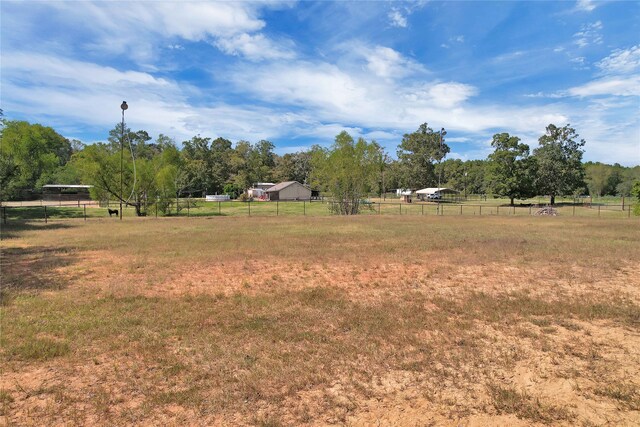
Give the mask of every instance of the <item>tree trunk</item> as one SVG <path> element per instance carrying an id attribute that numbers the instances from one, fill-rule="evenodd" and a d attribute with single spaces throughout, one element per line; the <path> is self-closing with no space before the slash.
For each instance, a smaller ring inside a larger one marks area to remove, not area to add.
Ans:
<path id="1" fill-rule="evenodd" d="M 555 195 L 552 194 L 550 197 L 550 204 L 552 207 L 555 203 Z"/>
<path id="2" fill-rule="evenodd" d="M 510 197 L 510 206 L 514 206 L 514 197 Z"/>

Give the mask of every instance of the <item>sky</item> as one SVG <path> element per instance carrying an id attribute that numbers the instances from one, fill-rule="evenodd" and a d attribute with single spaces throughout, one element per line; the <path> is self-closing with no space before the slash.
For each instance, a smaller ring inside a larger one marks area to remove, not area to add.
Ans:
<path id="1" fill-rule="evenodd" d="M 106 140 L 109 132 L 121 119 L 120 102 L 128 102 L 125 119 L 131 130 L 145 130 L 155 138 L 161 133 L 175 139 L 178 144 L 197 135 L 255 142 L 265 138 L 275 144 L 278 155 L 307 149 L 314 144 L 329 146 L 342 130 L 380 143 L 393 158 L 403 135 L 414 131 L 425 121 L 435 130 L 446 128 L 449 158 L 483 159 L 491 152 L 492 135 L 506 131 L 534 148 L 548 124 L 570 125 L 586 140 L 584 159 L 631 166 L 640 164 L 640 2 L 551 1 L 446 1 L 399 2 L 327 1 L 195 2 L 179 1 L 0 1 L 0 96 L 5 118 L 49 125 L 66 137 L 89 143 Z"/>

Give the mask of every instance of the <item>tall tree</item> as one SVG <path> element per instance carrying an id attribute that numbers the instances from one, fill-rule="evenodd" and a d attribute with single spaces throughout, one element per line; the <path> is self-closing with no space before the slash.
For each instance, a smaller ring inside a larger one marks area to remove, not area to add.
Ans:
<path id="1" fill-rule="evenodd" d="M 3 170 L 7 172 L 12 171 L 12 177 L 8 185 L 13 188 L 25 188 L 32 189 L 40 187 L 44 184 L 50 184 L 58 169 L 68 162 L 72 154 L 72 150 L 70 141 L 57 133 L 54 129 L 37 124 L 31 124 L 25 121 L 5 121 L 0 133 L 0 143 L 4 166 Z"/>
<path id="2" fill-rule="evenodd" d="M 596 163 L 588 162 L 584 165 L 586 182 L 589 193 L 592 197 L 599 197 L 603 195 L 607 189 L 609 179 L 610 179 L 612 171 L 610 166 L 597 162 Z"/>
<path id="3" fill-rule="evenodd" d="M 330 208 L 334 213 L 344 215 L 359 214 L 361 200 L 371 189 L 371 183 L 375 181 L 379 172 L 380 147 L 374 140 L 370 143 L 360 137 L 357 142 L 345 131 L 336 136 L 334 144 L 328 149 L 322 149 L 316 148 L 313 152 L 312 163 L 313 167 L 312 182 L 315 187 L 331 193 L 333 203 L 330 204 Z"/>
<path id="4" fill-rule="evenodd" d="M 303 151 L 305 152 L 289 153 L 285 154 L 282 156 L 277 156 L 275 160 L 275 167 L 272 175 L 274 182 L 291 181 L 296 181 L 305 184 L 309 181 L 311 153 L 310 151 Z"/>
<path id="5" fill-rule="evenodd" d="M 534 165 L 532 161 L 529 157 L 529 146 L 520 142 L 520 138 L 515 136 L 511 136 L 507 133 L 494 134 L 491 144 L 495 151 L 489 155 L 489 181 L 494 194 L 510 198 L 510 203 L 513 207 L 515 198 L 526 198 L 533 195 L 533 179 Z"/>
<path id="6" fill-rule="evenodd" d="M 571 194 L 577 190 L 584 187 L 584 169 L 582 163 L 583 147 L 585 143 L 584 139 L 577 140 L 579 136 L 569 124 L 561 128 L 551 124 L 546 127 L 546 133 L 539 138 L 539 147 L 534 150 L 534 157 L 537 163 L 538 167 L 535 183 L 539 194 L 549 195 L 551 205 L 555 204 L 555 196 Z"/>
<path id="7" fill-rule="evenodd" d="M 135 144 L 127 144 L 122 147 L 122 161 L 123 167 L 121 171 L 121 160 L 120 145 L 111 140 L 108 144 L 98 143 L 87 146 L 73 157 L 73 165 L 80 173 L 84 182 L 93 185 L 91 192 L 93 198 L 99 200 L 117 200 L 129 206 L 134 206 L 138 216 L 145 215 L 147 205 L 155 202 L 160 194 L 158 190 L 158 172 L 162 167 L 162 159 L 161 155 L 136 156 L 136 146 L 143 151 L 149 149 L 143 145 L 145 138 Z M 121 193 L 120 179 L 121 172 L 123 188 Z M 116 131 L 112 130 L 109 135 L 116 135 L 117 126 Z"/>
<path id="8" fill-rule="evenodd" d="M 401 185 L 406 188 L 418 188 L 436 184 L 438 180 L 435 171 L 434 162 L 439 162 L 451 151 L 440 132 L 435 132 L 429 127 L 427 123 L 423 123 L 415 132 L 404 135 L 401 143 L 398 148 L 397 154 L 400 161 L 402 170 L 401 179 Z"/>

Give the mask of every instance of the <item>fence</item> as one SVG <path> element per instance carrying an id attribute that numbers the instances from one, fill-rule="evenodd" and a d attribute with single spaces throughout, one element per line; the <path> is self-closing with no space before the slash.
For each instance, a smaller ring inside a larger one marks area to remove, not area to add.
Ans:
<path id="1" fill-rule="evenodd" d="M 145 212 L 147 217 L 179 216 L 186 217 L 240 216 L 323 216 L 332 215 L 328 205 L 335 202 L 327 201 L 276 201 L 270 202 L 244 201 L 229 201 L 207 202 L 184 199 L 179 201 L 177 212 L 175 208 L 166 215 L 159 211 L 157 205 L 150 205 Z M 361 206 L 361 215 L 466 216 L 524 216 L 534 215 L 543 205 L 532 204 L 511 206 L 474 203 L 437 203 L 425 202 L 411 203 L 378 201 L 372 202 L 364 202 Z M 71 205 L 0 206 L 1 224 L 23 221 L 44 221 L 70 219 L 80 219 L 86 221 L 91 219 L 110 218 L 114 221 L 120 216 L 94 203 L 86 204 L 75 203 Z M 554 207 L 560 217 L 631 218 L 633 208 L 630 204 L 608 205 L 561 204 Z M 136 216 L 134 207 L 126 207 L 123 211 L 124 218 L 133 218 Z"/>

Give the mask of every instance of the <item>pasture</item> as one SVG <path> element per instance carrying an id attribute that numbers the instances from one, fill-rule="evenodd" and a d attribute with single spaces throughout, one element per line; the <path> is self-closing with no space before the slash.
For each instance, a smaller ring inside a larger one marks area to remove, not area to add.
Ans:
<path id="1" fill-rule="evenodd" d="M 138 218 L 15 222 L 2 227 L 1 250 L 2 287 L 0 416 L 7 425 L 247 425 L 270 426 L 307 425 L 639 425 L 640 417 L 640 223 L 634 218 L 420 215 L 343 217 L 294 215 L 251 217 Z"/>

